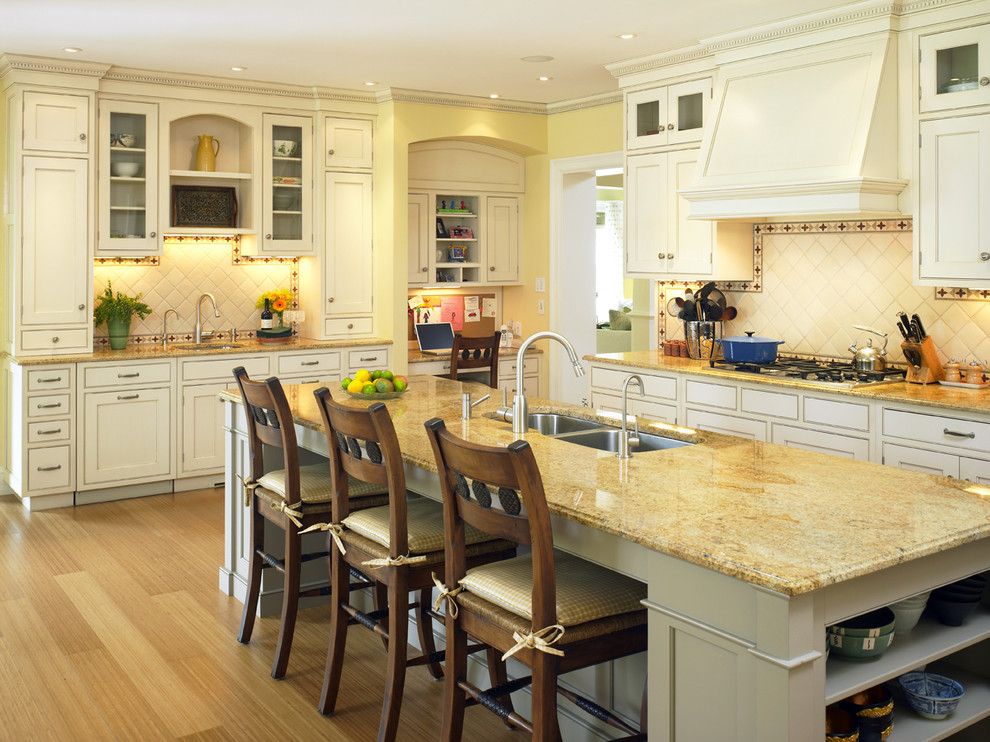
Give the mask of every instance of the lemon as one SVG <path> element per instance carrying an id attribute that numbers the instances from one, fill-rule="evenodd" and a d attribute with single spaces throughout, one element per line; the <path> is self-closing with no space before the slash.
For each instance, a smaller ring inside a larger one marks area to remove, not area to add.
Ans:
<path id="1" fill-rule="evenodd" d="M 355 378 L 347 387 L 347 391 L 350 393 L 362 393 L 364 386 L 364 382 Z"/>
<path id="2" fill-rule="evenodd" d="M 353 380 L 358 381 L 365 382 L 371 380 L 371 373 L 366 369 L 361 369 L 354 374 Z"/>

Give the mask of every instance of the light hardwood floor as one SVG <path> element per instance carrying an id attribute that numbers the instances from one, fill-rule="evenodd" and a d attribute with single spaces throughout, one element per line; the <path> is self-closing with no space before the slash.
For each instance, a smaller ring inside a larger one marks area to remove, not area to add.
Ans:
<path id="1" fill-rule="evenodd" d="M 315 711 L 326 653 L 328 623 L 325 607 L 301 611 L 287 677 L 277 682 L 269 676 L 278 624 L 276 619 L 260 619 L 248 647 L 235 640 L 242 604 L 219 593 L 217 582 L 222 553 L 222 491 L 209 490 L 34 513 L 25 512 L 15 497 L 0 497 L 0 716 L 0 739 L 119 740 L 195 739 L 200 740 L 333 740 L 361 742 L 375 738 L 383 690 L 384 650 L 380 639 L 358 628 L 350 632 L 344 680 L 336 716 L 324 718 Z M 438 736 L 442 686 L 420 668 L 408 671 L 399 736 L 403 740 L 433 740 Z M 477 708 L 468 710 L 464 739 L 520 740 L 487 711 Z"/>

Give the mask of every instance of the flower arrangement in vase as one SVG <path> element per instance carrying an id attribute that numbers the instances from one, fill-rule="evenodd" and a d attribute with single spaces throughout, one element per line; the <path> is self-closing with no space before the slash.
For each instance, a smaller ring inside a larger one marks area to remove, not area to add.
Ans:
<path id="1" fill-rule="evenodd" d="M 284 324 L 284 312 L 291 307 L 294 299 L 292 291 L 288 289 L 276 289 L 262 293 L 256 302 L 256 308 L 263 309 L 267 303 L 270 310 L 275 316 L 274 326 L 270 329 L 263 328 L 257 331 L 257 338 L 261 341 L 277 341 L 291 339 L 292 329 Z"/>
<path id="2" fill-rule="evenodd" d="M 109 280 L 102 295 L 97 298 L 97 303 L 94 312 L 94 326 L 98 327 L 103 324 L 107 324 L 110 348 L 114 350 L 123 350 L 127 345 L 132 317 L 136 314 L 142 320 L 152 313 L 151 307 L 141 301 L 141 294 L 130 296 L 120 292 L 114 293 Z"/>

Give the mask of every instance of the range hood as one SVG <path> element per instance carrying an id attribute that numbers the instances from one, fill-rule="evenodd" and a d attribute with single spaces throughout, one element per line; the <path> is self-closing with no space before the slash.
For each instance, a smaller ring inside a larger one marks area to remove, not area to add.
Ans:
<path id="1" fill-rule="evenodd" d="M 884 216 L 898 214 L 898 195 L 907 183 L 897 178 L 897 106 L 896 39 L 888 32 L 850 42 L 837 42 L 740 61 L 730 61 L 720 66 L 705 139 L 702 144 L 695 183 L 679 192 L 690 202 L 690 217 L 708 219 L 832 216 Z"/>

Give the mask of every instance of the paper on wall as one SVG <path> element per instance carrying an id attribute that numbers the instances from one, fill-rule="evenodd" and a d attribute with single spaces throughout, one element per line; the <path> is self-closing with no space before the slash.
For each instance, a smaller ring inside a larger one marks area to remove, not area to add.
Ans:
<path id="1" fill-rule="evenodd" d="M 481 316 L 487 318 L 496 318 L 497 304 L 495 297 L 484 297 L 482 300 Z"/>
<path id="2" fill-rule="evenodd" d="M 481 318 L 480 313 L 479 300 L 479 296 L 466 296 L 464 299 L 464 322 L 479 322 Z"/>
<path id="3" fill-rule="evenodd" d="M 464 318 L 464 296 L 448 296 L 441 299 L 440 322 L 450 322 L 454 333 L 463 330 Z"/>

